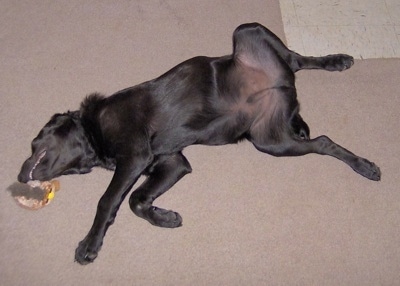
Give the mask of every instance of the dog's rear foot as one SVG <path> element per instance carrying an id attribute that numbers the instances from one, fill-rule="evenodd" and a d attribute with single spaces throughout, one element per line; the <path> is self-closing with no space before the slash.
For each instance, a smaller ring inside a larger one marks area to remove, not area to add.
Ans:
<path id="1" fill-rule="evenodd" d="M 371 162 L 366 159 L 360 158 L 353 168 L 354 170 L 363 176 L 371 180 L 378 181 L 380 181 L 381 177 L 381 172 L 379 168 L 375 163 Z"/>
<path id="2" fill-rule="evenodd" d="M 325 64 L 325 69 L 329 71 L 343 71 L 350 68 L 354 63 L 354 58 L 351 56 L 344 54 L 332 54 L 334 55 L 329 55 L 325 57 L 324 56 Z"/>

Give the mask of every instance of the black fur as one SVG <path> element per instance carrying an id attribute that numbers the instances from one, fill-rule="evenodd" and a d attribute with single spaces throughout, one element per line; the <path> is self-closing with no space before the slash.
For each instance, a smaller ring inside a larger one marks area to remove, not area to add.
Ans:
<path id="1" fill-rule="evenodd" d="M 173 228 L 181 225 L 182 219 L 178 213 L 153 206 L 153 201 L 165 192 L 185 175 L 191 172 L 190 164 L 181 152 L 186 146 L 194 144 L 219 145 L 234 143 L 247 138 L 258 150 L 276 156 L 296 156 L 312 153 L 333 156 L 346 163 L 358 173 L 372 180 L 380 180 L 380 170 L 375 164 L 357 156 L 336 144 L 325 135 L 310 140 L 308 127 L 299 114 L 299 106 L 296 96 L 294 73 L 301 69 L 321 69 L 331 71 L 341 71 L 351 67 L 353 60 L 351 56 L 340 54 L 317 57 L 304 57 L 290 50 L 269 30 L 257 23 L 240 25 L 233 34 L 233 55 L 214 58 L 198 57 L 187 60 L 156 79 L 120 91 L 108 98 L 95 93 L 87 97 L 78 111 L 54 115 L 32 142 L 32 155 L 23 165 L 17 180 L 24 182 L 31 180 L 48 180 L 62 175 L 87 173 L 97 166 L 115 170 L 113 179 L 99 202 L 93 225 L 88 234 L 79 244 L 75 254 L 76 261 L 82 264 L 92 262 L 97 256 L 108 228 L 113 222 L 121 203 L 141 175 L 147 175 L 146 181 L 132 193 L 129 202 L 132 212 L 157 226 Z"/>

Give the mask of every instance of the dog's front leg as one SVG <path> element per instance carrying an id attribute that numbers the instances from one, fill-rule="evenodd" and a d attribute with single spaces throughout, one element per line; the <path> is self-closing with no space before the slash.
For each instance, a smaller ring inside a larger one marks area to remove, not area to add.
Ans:
<path id="1" fill-rule="evenodd" d="M 119 163 L 117 161 L 117 166 L 114 175 L 110 184 L 106 191 L 98 203 L 97 212 L 92 226 L 88 234 L 79 244 L 75 253 L 75 261 L 83 265 L 93 262 L 101 248 L 103 241 L 103 239 L 109 226 L 113 223 L 120 205 L 134 184 L 151 161 L 150 155 L 140 158 L 135 158 L 131 160 L 125 160 Z"/>

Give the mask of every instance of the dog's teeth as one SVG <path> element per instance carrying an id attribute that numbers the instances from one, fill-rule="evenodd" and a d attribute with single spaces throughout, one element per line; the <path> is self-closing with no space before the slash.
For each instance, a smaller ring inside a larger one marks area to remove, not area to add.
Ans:
<path id="1" fill-rule="evenodd" d="M 37 180 L 32 180 L 26 183 L 28 184 L 28 185 L 33 188 L 38 187 L 42 186 L 41 185 L 41 182 Z"/>

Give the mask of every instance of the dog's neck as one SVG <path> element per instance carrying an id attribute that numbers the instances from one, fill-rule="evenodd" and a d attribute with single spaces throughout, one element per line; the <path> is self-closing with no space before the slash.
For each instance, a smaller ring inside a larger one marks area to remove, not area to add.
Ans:
<path id="1" fill-rule="evenodd" d="M 103 145 L 101 141 L 102 139 L 101 133 L 97 118 L 101 101 L 105 98 L 103 97 L 105 96 L 95 93 L 86 97 L 86 99 L 82 102 L 80 110 L 78 111 L 79 115 L 79 121 L 86 135 L 86 136 L 90 150 L 95 155 L 96 159 L 96 165 L 110 170 L 115 170 L 115 159 L 108 156 L 106 150 L 102 150 L 101 147 Z"/>

